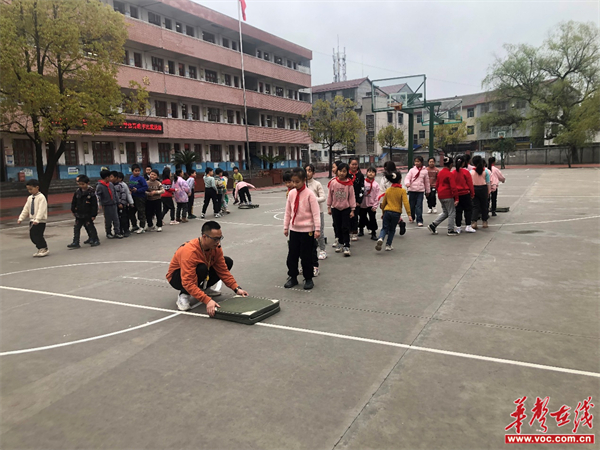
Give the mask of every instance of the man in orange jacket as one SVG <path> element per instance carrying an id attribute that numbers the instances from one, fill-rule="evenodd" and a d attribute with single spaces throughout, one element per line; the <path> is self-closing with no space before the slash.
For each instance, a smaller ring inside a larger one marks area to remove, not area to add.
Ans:
<path id="1" fill-rule="evenodd" d="M 208 314 L 212 317 L 219 306 L 211 297 L 221 295 L 218 291 L 208 289 L 220 280 L 237 294 L 245 297 L 249 294 L 239 286 L 230 272 L 233 262 L 231 258 L 224 256 L 220 243 L 223 238 L 220 224 L 214 221 L 208 221 L 203 224 L 201 231 L 201 237 L 187 242 L 178 248 L 170 264 L 166 277 L 172 287 L 180 291 L 176 305 L 180 310 L 185 311 L 200 305 L 193 300 L 205 303 Z"/>

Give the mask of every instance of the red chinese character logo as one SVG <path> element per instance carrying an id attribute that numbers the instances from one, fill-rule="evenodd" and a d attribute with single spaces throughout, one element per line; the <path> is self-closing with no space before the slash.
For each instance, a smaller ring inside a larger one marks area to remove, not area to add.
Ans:
<path id="1" fill-rule="evenodd" d="M 540 426 L 544 433 L 548 432 L 547 431 L 547 426 L 545 425 L 546 421 L 546 416 L 549 411 L 547 407 L 548 403 L 550 399 L 549 397 L 544 398 L 543 400 L 538 397 L 536 397 L 535 405 L 532 409 L 533 415 L 529 423 L 530 427 L 536 420 L 540 423 Z"/>
<path id="2" fill-rule="evenodd" d="M 516 410 L 509 415 L 516 419 L 504 429 L 507 431 L 512 428 L 515 427 L 517 433 L 520 434 L 523 421 L 526 417 L 525 410 L 526 410 L 523 404 L 527 398 L 526 396 L 516 399 L 513 403 L 517 405 Z"/>
<path id="3" fill-rule="evenodd" d="M 550 414 L 551 417 L 554 417 L 557 423 L 558 427 L 561 427 L 569 423 L 571 421 L 568 418 L 570 414 L 569 412 L 571 408 L 568 406 L 563 404 L 560 409 Z"/>
<path id="4" fill-rule="evenodd" d="M 576 433 L 578 428 L 580 424 L 586 426 L 591 429 L 593 428 L 593 415 L 589 413 L 590 408 L 593 408 L 595 405 L 591 403 L 592 397 L 590 396 L 582 402 L 579 402 L 575 410 L 575 414 L 574 425 L 573 433 Z M 581 412 L 581 417 L 579 417 Z"/>

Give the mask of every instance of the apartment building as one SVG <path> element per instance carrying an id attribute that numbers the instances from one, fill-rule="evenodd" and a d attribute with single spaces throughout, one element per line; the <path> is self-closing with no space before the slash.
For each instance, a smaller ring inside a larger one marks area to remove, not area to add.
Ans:
<path id="1" fill-rule="evenodd" d="M 337 95 L 350 99 L 356 103 L 355 110 L 365 127 L 364 133 L 360 133 L 358 140 L 353 148 L 344 148 L 340 145 L 333 150 L 357 154 L 361 158 L 361 162 L 376 162 L 376 158 L 385 152 L 377 141 L 377 135 L 380 130 L 391 124 L 396 128 L 403 129 L 406 137 L 408 128 L 407 115 L 401 112 L 373 112 L 371 99 L 372 91 L 372 84 L 368 77 L 357 79 L 315 86 L 312 87 L 312 99 L 313 103 L 318 100 L 331 100 Z M 313 161 L 328 161 L 328 151 L 319 144 L 312 143 L 310 148 Z M 409 87 L 405 84 L 383 87 L 382 90 L 389 94 L 406 91 Z"/>
<path id="2" fill-rule="evenodd" d="M 247 168 L 246 135 L 244 115 L 241 64 L 238 21 L 189 0 L 122 1 L 102 0 L 110 7 L 126 16 L 129 34 L 122 63 L 119 68 L 118 82 L 125 91 L 133 79 L 148 89 L 150 106 L 145 116 L 127 111 L 125 124 L 104 131 L 94 136 L 74 136 L 61 160 L 56 177 L 70 178 L 85 172 L 96 177 L 101 166 L 127 171 L 132 163 L 149 164 L 159 169 L 170 163 L 173 153 L 190 149 L 197 154 L 197 170 L 204 170 L 207 166 L 229 169 L 233 166 Z M 258 155 L 280 155 L 283 159 L 277 167 L 296 167 L 310 141 L 308 133 L 300 130 L 300 118 L 311 109 L 310 96 L 306 89 L 311 87 L 310 66 L 313 54 L 310 50 L 244 23 L 242 27 L 250 159 L 254 169 L 265 167 Z M 23 171 L 28 178 L 34 175 L 34 149 L 29 140 L 3 136 L 2 149 L 7 151 L 7 178 L 17 179 L 16 174 Z"/>

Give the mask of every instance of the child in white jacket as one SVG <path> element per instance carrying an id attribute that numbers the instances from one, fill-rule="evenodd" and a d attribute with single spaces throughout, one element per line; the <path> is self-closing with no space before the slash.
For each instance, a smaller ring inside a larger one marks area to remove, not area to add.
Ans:
<path id="1" fill-rule="evenodd" d="M 43 257 L 49 254 L 47 243 L 43 235 L 46 227 L 47 217 L 47 201 L 44 195 L 39 192 L 39 181 L 35 179 L 30 179 L 26 184 L 27 189 L 30 194 L 18 219 L 19 224 L 24 220 L 29 218 L 30 234 L 31 241 L 35 244 L 38 251 L 32 255 L 35 257 Z"/>
<path id="2" fill-rule="evenodd" d="M 365 227 L 370 231 L 371 239 L 374 240 L 378 240 L 377 231 L 378 227 L 376 217 L 376 212 L 379 204 L 380 186 L 375 180 L 377 170 L 374 166 L 367 169 L 367 176 L 365 179 L 365 186 L 364 195 L 360 207 L 359 236 L 363 236 Z"/>

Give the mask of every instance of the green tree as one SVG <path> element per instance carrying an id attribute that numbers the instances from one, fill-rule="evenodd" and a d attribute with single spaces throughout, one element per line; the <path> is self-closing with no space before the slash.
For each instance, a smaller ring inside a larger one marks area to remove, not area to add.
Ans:
<path id="1" fill-rule="evenodd" d="M 123 16 L 105 4 L 97 1 L 75 0 L 14 0 L 0 4 L 0 127 L 0 131 L 27 136 L 34 144 L 37 170 L 41 191 L 46 195 L 58 161 L 65 149 L 65 144 L 74 132 L 92 134 L 101 131 L 106 125 L 123 123 L 124 117 L 120 112 L 121 106 L 146 113 L 146 90 L 136 83 L 130 85 L 130 94 L 124 96 L 116 80 L 117 64 L 122 62 L 127 32 Z M 45 142 L 47 147 L 47 164 L 44 169 L 42 153 Z"/>
<path id="2" fill-rule="evenodd" d="M 380 129 L 377 135 L 377 140 L 379 144 L 382 148 L 389 147 L 390 156 L 390 160 L 392 160 L 392 147 L 402 146 L 406 145 L 406 142 L 403 130 L 401 129 L 397 129 L 391 124 L 384 128 Z"/>
<path id="3" fill-rule="evenodd" d="M 499 152 L 501 157 L 501 169 L 505 169 L 505 162 L 511 152 L 513 152 L 516 148 L 516 143 L 514 139 L 510 138 L 506 138 L 500 137 L 497 141 L 492 144 L 492 148 L 494 152 Z"/>
<path id="4" fill-rule="evenodd" d="M 434 143 L 437 148 L 443 149 L 445 154 L 455 156 L 458 144 L 466 139 L 467 133 L 466 122 L 462 122 L 458 124 L 443 124 L 434 126 Z"/>
<path id="5" fill-rule="evenodd" d="M 258 155 L 259 159 L 269 164 L 269 170 L 272 170 L 274 166 L 277 162 L 283 161 L 286 157 L 279 155 L 270 156 L 272 155 Z"/>
<path id="6" fill-rule="evenodd" d="M 178 165 L 182 165 L 186 167 L 186 173 L 190 174 L 192 169 L 192 165 L 196 163 L 198 156 L 194 151 L 186 150 L 174 153 L 172 159 L 172 163 Z"/>
<path id="7" fill-rule="evenodd" d="M 333 100 L 328 101 L 322 100 L 317 100 L 313 105 L 311 110 L 305 115 L 302 128 L 308 131 L 313 142 L 326 146 L 329 151 L 329 176 L 332 177 L 333 149 L 336 145 L 342 145 L 346 147 L 351 147 L 358 138 L 360 132 L 364 131 L 364 125 L 357 114 L 354 110 L 355 103 L 351 100 L 337 95 Z"/>
<path id="8" fill-rule="evenodd" d="M 595 133 L 600 130 L 600 50 L 599 31 L 593 23 L 579 23 L 572 21 L 561 23 L 539 48 L 524 44 L 504 46 L 506 57 L 497 59 L 489 69 L 483 85 L 490 90 L 495 101 L 507 101 L 510 107 L 506 113 L 499 112 L 483 120 L 484 127 L 492 125 L 515 125 L 521 127 L 531 127 L 533 138 L 539 141 L 542 133 L 544 139 L 554 139 L 554 143 L 568 147 L 567 158 L 570 168 L 572 161 L 577 161 L 577 149 L 591 140 Z M 517 112 L 511 107 L 525 102 L 528 108 L 522 112 Z"/>

